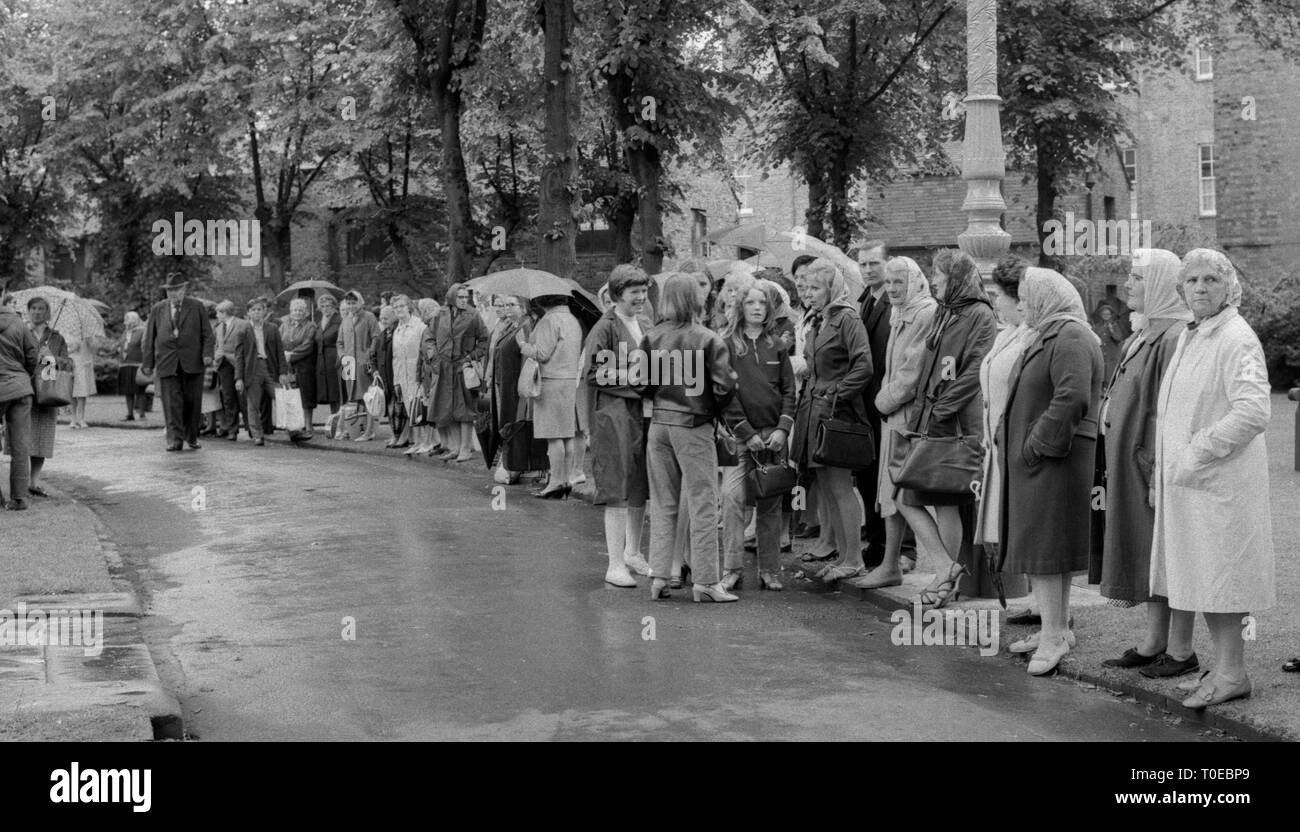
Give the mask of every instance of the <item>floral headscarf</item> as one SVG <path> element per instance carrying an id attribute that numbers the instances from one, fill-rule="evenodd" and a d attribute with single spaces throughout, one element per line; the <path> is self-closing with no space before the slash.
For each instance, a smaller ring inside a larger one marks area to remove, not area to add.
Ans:
<path id="1" fill-rule="evenodd" d="M 1082 323 L 1095 340 L 1100 341 L 1088 324 L 1082 298 L 1071 282 L 1058 272 L 1046 268 L 1029 267 L 1019 286 L 1019 294 L 1025 309 L 1025 324 L 1043 334 L 1052 324 L 1061 321 L 1073 320 Z"/>

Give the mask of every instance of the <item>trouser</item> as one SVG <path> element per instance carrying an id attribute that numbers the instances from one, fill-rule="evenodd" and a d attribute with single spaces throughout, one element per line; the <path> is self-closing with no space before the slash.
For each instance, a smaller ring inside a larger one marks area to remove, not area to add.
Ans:
<path id="1" fill-rule="evenodd" d="M 238 434 L 240 413 L 242 409 L 239 394 L 236 388 L 235 368 L 227 361 L 223 361 L 217 372 L 218 386 L 222 407 L 219 418 L 219 427 L 233 435 Z"/>
<path id="2" fill-rule="evenodd" d="M 693 427 L 675 426 L 651 423 L 647 444 L 647 465 L 651 497 L 655 508 L 651 518 L 651 569 L 653 578 L 666 579 L 670 577 L 675 531 L 678 523 L 679 503 L 686 502 L 692 513 L 690 527 L 690 560 L 694 583 L 713 584 L 718 581 L 717 478 L 717 458 L 713 426 L 709 424 Z"/>
<path id="3" fill-rule="evenodd" d="M 245 378 L 245 396 L 247 404 L 246 418 L 250 433 L 254 439 L 261 438 L 264 434 L 273 432 L 272 412 L 277 382 L 270 377 L 265 358 L 256 360 L 256 371 Z"/>
<path id="4" fill-rule="evenodd" d="M 171 444 L 183 442 L 197 443 L 201 414 L 203 373 L 186 373 L 178 369 L 174 376 L 156 378 L 156 386 L 163 405 L 167 441 Z"/>
<path id="5" fill-rule="evenodd" d="M 743 566 L 745 529 L 750 507 L 745 504 L 748 493 L 748 475 L 755 467 L 754 457 L 747 452 L 741 454 L 741 464 L 724 470 L 722 497 L 724 528 L 723 537 L 724 567 L 728 570 L 740 570 Z M 756 500 L 757 521 L 756 526 L 757 558 L 760 571 L 776 572 L 780 569 L 779 558 L 782 516 L 782 495 Z M 763 450 L 762 456 L 769 459 L 771 452 Z"/>
<path id="6" fill-rule="evenodd" d="M 26 500 L 30 480 L 31 414 L 33 397 L 29 395 L 20 398 L 0 402 L 0 410 L 3 414 L 6 433 L 7 448 L 11 456 L 9 478 L 11 499 Z"/>

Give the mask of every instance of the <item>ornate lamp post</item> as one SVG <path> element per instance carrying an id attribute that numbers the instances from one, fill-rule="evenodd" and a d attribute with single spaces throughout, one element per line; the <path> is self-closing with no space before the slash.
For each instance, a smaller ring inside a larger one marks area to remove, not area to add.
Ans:
<path id="1" fill-rule="evenodd" d="M 1007 209 L 1000 190 L 1005 171 L 1005 154 L 1002 142 L 999 107 L 1002 100 L 997 92 L 997 0 L 967 0 L 967 92 L 962 178 L 968 182 L 967 196 L 961 208 L 968 213 L 968 228 L 958 236 L 959 247 L 976 261 L 984 278 L 988 280 L 997 261 L 1010 250 L 1010 235 L 1000 227 L 1000 215 Z"/>

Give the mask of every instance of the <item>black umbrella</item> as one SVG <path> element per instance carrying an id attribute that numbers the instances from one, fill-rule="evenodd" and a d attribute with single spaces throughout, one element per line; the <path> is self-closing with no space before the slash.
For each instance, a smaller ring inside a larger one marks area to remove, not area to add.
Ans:
<path id="1" fill-rule="evenodd" d="M 488 469 L 492 469 L 500 443 L 501 437 L 494 425 L 491 412 L 489 396 L 485 395 L 479 397 L 475 423 L 475 431 L 482 451 L 485 464 Z"/>

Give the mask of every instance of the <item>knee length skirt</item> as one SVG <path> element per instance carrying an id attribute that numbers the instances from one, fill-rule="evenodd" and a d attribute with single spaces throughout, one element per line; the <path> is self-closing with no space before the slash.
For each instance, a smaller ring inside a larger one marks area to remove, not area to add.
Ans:
<path id="1" fill-rule="evenodd" d="M 533 417 L 533 436 L 538 439 L 569 439 L 575 435 L 577 423 L 576 415 L 577 379 L 543 378 L 541 385 L 541 394 L 535 402 Z"/>

